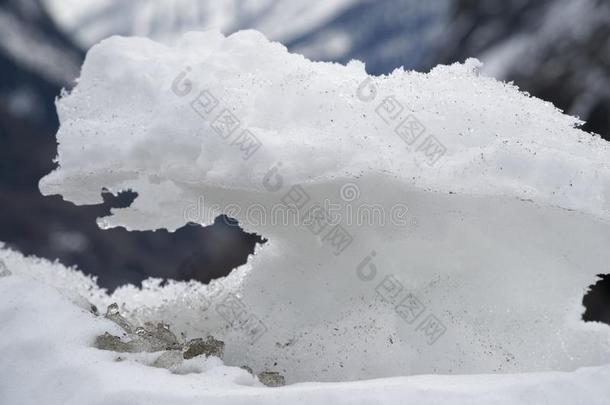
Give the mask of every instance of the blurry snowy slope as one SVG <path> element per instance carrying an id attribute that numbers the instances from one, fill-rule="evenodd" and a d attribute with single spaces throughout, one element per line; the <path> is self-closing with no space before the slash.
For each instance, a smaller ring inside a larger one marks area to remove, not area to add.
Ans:
<path id="1" fill-rule="evenodd" d="M 11 127 L 10 121 L 24 121 L 28 124 L 46 125 L 50 123 L 55 126 L 57 121 L 53 101 L 62 86 L 70 86 L 78 74 L 80 65 L 85 53 L 72 41 L 71 37 L 60 30 L 46 11 L 36 0 L 7 0 L 0 3 L 0 110 L 4 117 L 0 125 Z M 11 140 L 19 144 L 23 140 L 18 137 L 13 138 L 11 133 L 4 138 L 3 160 L 13 159 L 20 154 L 21 150 L 12 150 Z M 31 170 L 32 166 L 49 165 L 45 162 L 38 162 L 28 165 L 27 170 Z M 41 150 L 47 146 L 41 141 Z"/>
<path id="2" fill-rule="evenodd" d="M 145 36 L 156 40 L 169 41 L 176 39 L 186 31 L 216 28 L 227 34 L 243 29 L 253 28 L 263 32 L 267 36 L 284 44 L 291 50 L 302 54 L 313 60 L 331 60 L 345 63 L 352 59 L 366 61 L 369 72 L 377 74 L 387 72 L 395 67 L 404 65 L 408 68 L 417 68 L 430 64 L 441 37 L 451 3 L 447 0 L 433 0 L 422 2 L 415 0 L 396 1 L 392 0 L 336 0 L 331 1 L 319 0 L 302 2 L 289 0 L 233 0 L 211 1 L 184 0 L 158 1 L 142 0 L 138 1 L 100 0 L 85 2 L 74 0 L 45 0 L 56 20 L 86 48 L 113 34 Z"/>
<path id="3" fill-rule="evenodd" d="M 0 4 L 0 49 L 2 56 L 10 58 L 12 62 L 22 66 L 26 70 L 41 76 L 53 84 L 66 85 L 72 82 L 78 73 L 78 69 L 82 59 L 82 51 L 75 46 L 69 38 L 57 30 L 45 9 L 36 0 L 22 0 L 18 1 L 5 1 Z"/>
<path id="4" fill-rule="evenodd" d="M 159 40 L 173 40 L 188 30 L 215 28 L 230 32 L 246 27 L 257 27 L 272 37 L 283 41 L 287 41 L 318 28 L 338 13 L 363 0 L 351 0 L 300 2 L 277 0 L 232 0 L 210 1 L 184 0 L 138 0 L 129 2 L 118 0 L 97 0 L 85 2 L 74 0 L 45 0 L 56 19 L 84 45 L 88 47 L 108 36 L 115 34 L 145 36 Z"/>
<path id="5" fill-rule="evenodd" d="M 478 57 L 485 63 L 484 72 L 502 80 L 510 80 L 537 97 L 553 102 L 557 107 L 586 121 L 584 128 L 610 139 L 610 3 L 606 0 L 547 0 L 526 2 L 517 0 L 505 1 L 481 1 L 457 0 L 455 4 L 455 10 L 439 62 L 446 63 L 472 56 Z"/>

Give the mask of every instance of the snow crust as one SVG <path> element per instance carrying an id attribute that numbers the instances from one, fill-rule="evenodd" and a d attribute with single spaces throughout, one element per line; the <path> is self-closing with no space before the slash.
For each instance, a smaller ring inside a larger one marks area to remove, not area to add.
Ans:
<path id="1" fill-rule="evenodd" d="M 132 320 L 165 322 L 193 337 L 211 332 L 226 343 L 225 360 L 230 365 L 250 364 L 259 369 L 276 367 L 290 383 L 306 381 L 342 381 L 432 373 L 451 374 L 547 371 L 540 377 L 439 377 L 408 380 L 405 392 L 421 383 L 467 384 L 467 391 L 482 393 L 491 382 L 537 381 L 587 383 L 608 368 L 551 374 L 610 363 L 610 327 L 580 321 L 582 296 L 597 274 L 606 271 L 609 260 L 610 154 L 607 142 L 576 128 L 579 121 L 507 84 L 479 75 L 479 61 L 437 67 L 427 74 L 397 70 L 388 76 L 368 77 L 362 63 L 336 64 L 311 62 L 250 30 L 226 37 L 211 31 L 187 34 L 173 47 L 145 39 L 113 37 L 91 48 L 75 90 L 59 99 L 58 169 L 40 181 L 43 194 L 59 194 L 77 204 L 101 203 L 101 190 L 135 190 L 139 195 L 132 205 L 98 221 L 103 227 L 124 226 L 130 229 L 176 229 L 191 221 L 209 225 L 221 212 L 238 219 L 247 232 L 256 232 L 270 239 L 246 264 L 212 286 L 151 280 L 141 290 L 129 285 L 115 292 L 110 300 L 119 302 Z M 278 207 L 298 220 L 272 221 Z M 381 385 L 391 390 L 396 380 L 385 380 Z"/>

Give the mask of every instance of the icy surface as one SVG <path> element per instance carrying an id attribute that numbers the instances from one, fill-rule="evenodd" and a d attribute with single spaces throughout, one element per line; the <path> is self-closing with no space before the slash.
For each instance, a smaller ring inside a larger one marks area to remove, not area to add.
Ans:
<path id="1" fill-rule="evenodd" d="M 80 204 L 100 203 L 103 187 L 115 192 L 131 188 L 139 194 L 133 205 L 99 221 L 102 226 L 124 226 L 130 229 L 177 229 L 189 221 L 209 224 L 220 212 L 236 218 L 248 232 L 257 232 L 270 240 L 243 267 L 211 286 L 150 280 L 141 291 L 129 285 L 100 300 L 119 303 L 133 321 L 168 322 L 191 338 L 211 334 L 225 342 L 225 361 L 232 366 L 250 365 L 260 371 L 275 366 L 288 382 L 337 381 L 427 373 L 488 373 L 569 370 L 610 363 L 610 327 L 581 321 L 583 293 L 597 275 L 608 270 L 610 234 L 610 151 L 606 142 L 576 128 L 577 120 L 509 85 L 479 75 L 478 61 L 439 67 L 427 74 L 398 70 L 387 76 L 367 78 L 361 62 L 344 65 L 311 62 L 250 30 L 226 38 L 214 31 L 187 34 L 173 47 L 138 38 L 111 38 L 90 49 L 77 87 L 59 100 L 59 168 L 41 181 L 41 190 Z M 277 219 L 275 213 L 296 206 L 298 221 Z M 559 374 L 569 379 L 580 374 Z"/>

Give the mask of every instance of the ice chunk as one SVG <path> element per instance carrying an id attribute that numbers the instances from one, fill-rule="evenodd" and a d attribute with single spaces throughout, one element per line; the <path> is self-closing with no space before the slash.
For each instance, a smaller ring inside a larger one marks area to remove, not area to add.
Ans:
<path id="1" fill-rule="evenodd" d="M 118 352 L 136 352 L 140 351 L 139 348 L 129 342 L 122 341 L 120 337 L 114 336 L 107 332 L 104 333 L 104 334 L 97 337 L 95 341 L 95 347 L 102 350 L 106 350 Z"/>
<path id="2" fill-rule="evenodd" d="M 96 338 L 95 345 L 98 349 L 133 353 L 144 352 L 152 352 L 168 350 L 177 350 L 183 348 L 175 335 L 171 332 L 168 325 L 163 323 L 159 323 L 155 326 L 152 322 L 147 322 L 142 326 L 135 327 L 120 314 L 118 303 L 112 303 L 107 309 L 105 317 L 118 325 L 126 333 L 126 341 L 107 332 Z"/>
<path id="3" fill-rule="evenodd" d="M 114 322 L 123 329 L 127 333 L 129 334 L 133 333 L 133 326 L 120 314 L 118 305 L 117 303 L 113 303 L 108 306 L 105 316 L 108 319 Z"/>
<path id="4" fill-rule="evenodd" d="M 219 358 L 223 358 L 224 348 L 224 342 L 218 340 L 213 338 L 212 336 L 208 336 L 205 340 L 200 338 L 194 339 L 188 342 L 185 346 L 184 359 L 190 359 L 197 356 L 201 355 L 210 356 L 214 356 Z"/>
<path id="5" fill-rule="evenodd" d="M 267 386 L 272 387 L 276 387 L 285 385 L 285 380 L 283 376 L 277 372 L 265 371 L 258 374 L 257 376 L 260 382 Z"/>

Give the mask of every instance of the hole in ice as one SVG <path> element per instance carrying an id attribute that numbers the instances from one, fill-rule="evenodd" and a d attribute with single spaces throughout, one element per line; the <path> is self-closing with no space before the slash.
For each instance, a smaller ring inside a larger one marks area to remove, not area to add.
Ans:
<path id="1" fill-rule="evenodd" d="M 610 325 L 610 274 L 600 274 L 597 276 L 601 279 L 590 286 L 588 291 L 583 298 L 583 304 L 586 309 L 582 317 L 585 322 L 589 322 L 593 321 L 602 322 Z"/>
<path id="2" fill-rule="evenodd" d="M 212 280 L 226 276 L 234 269 L 246 263 L 250 254 L 253 254 L 256 244 L 262 244 L 267 241 L 257 234 L 244 232 L 237 220 L 220 214 L 215 220 L 214 224 L 208 227 L 202 227 L 197 224 L 189 224 L 206 232 L 205 244 L 201 250 L 194 253 L 184 260 L 180 267 L 177 279 L 181 281 L 195 280 L 207 284 Z"/>
<path id="3" fill-rule="evenodd" d="M 109 214 L 111 208 L 124 208 L 129 207 L 138 196 L 138 193 L 130 189 L 120 191 L 115 194 L 103 187 L 102 192 L 102 196 L 106 213 Z"/>
<path id="4" fill-rule="evenodd" d="M 61 261 L 68 265 L 76 265 L 86 273 L 97 277 L 100 286 L 112 291 L 118 287 L 129 284 L 139 285 L 149 277 L 182 281 L 194 280 L 207 284 L 212 280 L 226 276 L 234 269 L 246 263 L 249 255 L 253 253 L 256 244 L 265 242 L 260 236 L 244 232 L 236 220 L 225 216 L 218 216 L 212 225 L 206 227 L 192 223 L 171 232 L 164 229 L 153 231 L 129 231 L 121 227 L 111 228 L 103 230 L 99 229 L 92 218 L 108 216 L 112 209 L 128 208 L 138 197 L 138 193 L 132 190 L 113 192 L 107 189 L 102 189 L 103 204 L 85 207 L 89 210 L 87 220 L 91 231 L 82 236 L 84 243 L 96 247 L 92 255 L 92 249 L 72 250 L 70 256 L 62 256 Z M 64 237 L 62 243 L 75 245 L 75 242 Z"/>

